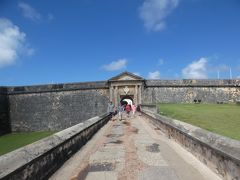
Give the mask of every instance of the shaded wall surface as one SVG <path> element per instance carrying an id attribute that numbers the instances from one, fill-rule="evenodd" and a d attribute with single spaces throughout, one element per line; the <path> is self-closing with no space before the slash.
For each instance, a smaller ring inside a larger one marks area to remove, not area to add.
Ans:
<path id="1" fill-rule="evenodd" d="M 0 88 L 0 135 L 2 135 L 10 132 L 11 131 L 10 126 L 9 116 L 8 111 L 8 103 L 7 88 Z"/>
<path id="2" fill-rule="evenodd" d="M 143 91 L 143 102 L 151 104 L 152 103 L 193 103 L 194 99 L 198 99 L 205 103 L 228 102 L 235 102 L 240 99 L 240 80 L 146 80 L 146 86 Z"/>
<path id="3" fill-rule="evenodd" d="M 92 83 L 65 84 L 38 86 L 21 87 L 17 87 L 9 88 L 9 102 L 11 125 L 12 131 L 38 131 L 59 130 L 64 129 L 84 121 L 85 120 L 95 116 L 107 112 L 108 94 L 108 90 L 106 87 L 105 82 L 90 82 Z"/>

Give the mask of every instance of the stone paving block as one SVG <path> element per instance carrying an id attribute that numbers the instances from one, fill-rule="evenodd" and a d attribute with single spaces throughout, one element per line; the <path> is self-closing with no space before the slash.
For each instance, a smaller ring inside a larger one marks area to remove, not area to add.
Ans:
<path id="1" fill-rule="evenodd" d="M 137 116 L 136 118 L 123 121 L 110 121 L 112 124 L 105 135 L 102 136 L 101 143 L 89 156 L 87 162 L 87 170 L 82 169 L 82 172 L 85 172 L 84 177 L 88 180 L 104 180 L 108 179 L 113 180 L 118 179 L 126 179 L 133 180 L 131 179 L 148 180 L 180 180 L 178 179 L 187 180 L 201 180 L 205 179 L 218 180 L 217 176 L 209 176 L 209 171 L 203 176 L 197 167 L 202 167 L 198 161 L 194 162 L 198 166 L 193 166 L 189 164 L 189 159 L 185 160 L 181 157 L 186 155 L 190 152 L 179 153 L 179 148 L 176 149 L 174 145 L 166 143 L 166 137 L 158 134 L 155 129 L 150 127 L 148 123 L 141 117 Z"/>
<path id="2" fill-rule="evenodd" d="M 179 179 L 175 173 L 171 168 L 167 167 L 150 167 L 146 169 L 139 174 L 139 178 L 137 179 L 142 180 L 179 180 Z"/>
<path id="3" fill-rule="evenodd" d="M 137 153 L 139 159 L 145 163 L 150 166 L 168 166 L 168 164 L 164 159 L 161 154 L 162 153 L 158 153 L 148 152 L 144 149 L 145 150 L 138 150 Z"/>
<path id="4" fill-rule="evenodd" d="M 123 147 L 121 146 L 106 146 L 100 149 L 92 155 L 91 156 L 89 162 L 90 164 L 101 163 L 110 163 L 114 164 L 114 170 L 118 172 L 122 170 L 124 168 L 125 160 L 125 151 Z"/>
<path id="5" fill-rule="evenodd" d="M 113 172 L 107 172 L 104 171 L 100 172 L 92 172 L 88 173 L 87 178 L 86 176 L 86 180 L 117 180 L 117 173 Z"/>
<path id="6" fill-rule="evenodd" d="M 151 137 L 147 135 L 143 136 L 137 135 L 139 136 L 135 136 L 134 139 L 135 143 L 139 145 L 144 144 L 142 145 L 147 145 L 155 143 L 155 142 Z"/>
<path id="7" fill-rule="evenodd" d="M 90 172 L 106 171 L 113 171 L 115 168 L 115 164 L 113 163 L 108 162 L 104 162 L 102 163 L 94 163 L 89 165 L 88 170 Z"/>
<path id="8" fill-rule="evenodd" d="M 134 140 L 135 145 L 137 148 L 137 154 L 139 159 L 145 163 L 151 166 L 168 166 L 168 164 L 164 159 L 162 156 L 161 151 L 161 147 L 158 146 L 158 150 L 160 151 L 154 152 L 149 151 L 149 147 L 151 147 L 155 144 L 159 145 L 151 138 L 146 136 L 145 138 L 143 137 L 138 137 L 140 136 L 134 138 Z"/>
<path id="9" fill-rule="evenodd" d="M 90 158 L 90 162 L 99 161 L 99 162 L 104 161 L 111 160 L 109 161 L 117 159 L 118 160 L 124 160 L 125 154 L 125 152 L 124 147 L 120 146 L 107 146 L 105 147 L 104 147 L 99 150 L 93 154 Z"/>

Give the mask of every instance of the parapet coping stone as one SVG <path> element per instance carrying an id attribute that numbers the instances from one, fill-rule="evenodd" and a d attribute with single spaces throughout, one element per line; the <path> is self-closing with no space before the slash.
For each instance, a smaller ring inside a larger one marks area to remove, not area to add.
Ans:
<path id="1" fill-rule="evenodd" d="M 45 93 L 50 92 L 69 91 L 83 90 L 100 89 L 104 89 L 108 88 L 108 86 L 107 81 L 91 81 L 93 82 L 88 82 L 70 83 L 51 84 L 36 85 L 26 86 L 13 86 L 5 87 L 7 90 L 8 95 L 23 94 L 32 93 Z"/>
<path id="2" fill-rule="evenodd" d="M 240 79 L 183 79 L 179 80 L 146 80 L 146 86 L 149 87 L 240 87 Z"/>
<path id="3" fill-rule="evenodd" d="M 149 110 L 143 110 L 143 112 L 145 111 L 145 113 L 154 118 L 176 129 L 195 140 L 217 151 L 223 155 L 228 157 L 237 163 L 240 164 L 240 141 L 236 140 L 223 136 L 214 133 L 187 123 L 171 118 L 155 113 L 148 111 Z"/>
<path id="4" fill-rule="evenodd" d="M 54 134 L 50 136 L 18 149 L 1 156 L 0 157 L 0 179 L 20 168 L 49 151 L 53 149 L 62 143 L 71 138 L 85 129 L 91 126 L 100 120 L 104 118 L 107 114 L 102 114 L 104 115 L 94 117 L 87 120 L 83 123 L 78 124 L 61 131 Z"/>
<path id="5" fill-rule="evenodd" d="M 85 90 L 96 89 L 108 89 L 109 87 L 109 82 L 107 81 L 90 81 L 88 82 L 64 83 L 48 84 L 37 85 L 15 86 L 0 86 L 0 94 L 4 94 L 13 95 L 17 94 L 38 93 L 54 92 L 65 91 Z M 145 82 L 145 86 L 150 88 L 159 87 L 240 87 L 240 80 L 238 79 L 221 79 L 217 80 L 211 79 L 193 79 L 171 80 L 164 80 L 158 79 L 160 80 L 146 80 Z"/>
<path id="6" fill-rule="evenodd" d="M 7 95 L 8 91 L 7 87 L 2 87 L 4 86 L 0 87 L 0 95 Z"/>

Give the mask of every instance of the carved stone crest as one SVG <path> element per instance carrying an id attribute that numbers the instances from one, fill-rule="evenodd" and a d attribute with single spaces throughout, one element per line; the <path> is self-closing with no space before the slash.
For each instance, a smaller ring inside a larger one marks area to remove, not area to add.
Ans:
<path id="1" fill-rule="evenodd" d="M 124 86 L 126 87 L 123 89 L 126 95 L 128 94 L 129 90 L 128 86 Z"/>

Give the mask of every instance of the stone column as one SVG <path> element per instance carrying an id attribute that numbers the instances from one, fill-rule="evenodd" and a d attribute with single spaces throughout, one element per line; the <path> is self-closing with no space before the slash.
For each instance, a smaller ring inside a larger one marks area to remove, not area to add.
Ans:
<path id="1" fill-rule="evenodd" d="M 114 91 L 113 93 L 113 87 L 111 85 L 109 90 L 110 92 L 110 98 L 109 96 L 110 101 L 114 102 L 113 101 L 113 95 Z"/>
<path id="2" fill-rule="evenodd" d="M 134 103 L 135 105 L 138 104 L 138 87 L 139 86 L 135 85 L 135 89 L 134 98 Z"/>
<path id="3" fill-rule="evenodd" d="M 138 103 L 141 104 L 142 104 L 142 86 L 140 85 L 138 86 L 139 90 L 138 93 L 139 91 L 138 96 L 139 94 L 139 99 Z"/>
<path id="4" fill-rule="evenodd" d="M 113 86 L 113 93 L 112 97 L 112 101 L 115 105 L 115 96 L 116 92 L 115 88 L 117 87 Z"/>
<path id="5" fill-rule="evenodd" d="M 114 104 L 117 108 L 118 104 L 118 86 L 115 86 L 114 93 Z"/>

